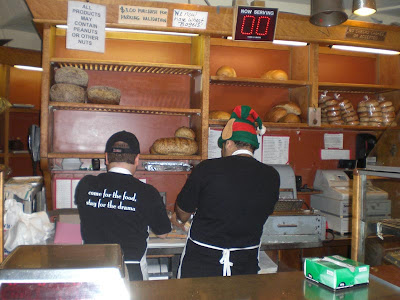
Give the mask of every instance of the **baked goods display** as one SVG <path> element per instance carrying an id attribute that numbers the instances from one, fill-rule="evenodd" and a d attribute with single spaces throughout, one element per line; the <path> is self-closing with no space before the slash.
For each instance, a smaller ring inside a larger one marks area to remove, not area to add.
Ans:
<path id="1" fill-rule="evenodd" d="M 195 134 L 193 130 L 187 127 L 179 127 L 175 132 L 175 137 L 170 137 L 160 138 L 156 140 L 153 144 L 150 149 L 150 154 L 165 155 L 192 155 L 198 152 L 198 146 L 195 140 Z"/>
<path id="2" fill-rule="evenodd" d="M 225 111 L 210 111 L 209 114 L 209 119 L 218 120 L 229 120 L 232 114 Z"/>
<path id="3" fill-rule="evenodd" d="M 299 106 L 295 103 L 293 102 L 285 102 L 274 106 L 270 111 L 268 111 L 264 118 L 264 121 L 268 122 L 272 122 L 277 123 L 275 122 L 284 123 L 300 123 L 301 121 L 300 117 L 298 116 L 301 114 L 301 110 Z"/>
<path id="4" fill-rule="evenodd" d="M 236 72 L 232 67 L 228 66 L 222 66 L 217 70 L 216 74 L 217 76 L 226 77 L 237 77 Z"/>
<path id="5" fill-rule="evenodd" d="M 286 72 L 282 70 L 276 69 L 278 70 L 270 70 L 264 73 L 261 77 L 263 79 L 280 80 L 288 80 L 288 76 Z"/>
<path id="6" fill-rule="evenodd" d="M 358 115 L 354 108 L 352 103 L 347 99 L 343 99 L 340 95 L 335 94 L 335 98 L 340 102 L 338 104 L 340 108 L 342 120 L 343 120 L 345 125 L 355 126 L 360 124 Z"/>
<path id="7" fill-rule="evenodd" d="M 379 105 L 381 109 L 382 114 L 383 122 L 382 121 L 383 126 L 397 126 L 397 123 L 393 120 L 395 120 L 396 113 L 395 115 L 395 108 L 392 103 L 393 102 L 385 100 L 383 97 L 378 99 Z"/>
<path id="8" fill-rule="evenodd" d="M 357 109 L 360 119 L 360 125 L 365 126 L 372 126 L 379 127 L 383 126 L 383 123 L 382 110 L 377 100 L 370 99 L 367 97 L 365 97 L 365 100 L 359 102 Z"/>
<path id="9" fill-rule="evenodd" d="M 324 92 L 324 93 L 320 95 L 319 102 L 319 106 L 321 109 L 321 122 L 322 124 L 343 125 L 344 123 L 341 116 L 341 109 L 339 105 L 339 101 L 327 95 L 327 91 Z"/>
<path id="10" fill-rule="evenodd" d="M 85 71 L 75 67 L 62 67 L 57 69 L 54 76 L 55 84 L 50 89 L 50 100 L 60 102 L 82 103 L 109 104 L 118 105 L 121 97 L 121 91 L 115 88 L 106 86 L 94 86 L 87 89 L 89 78 L 88 74 Z"/>

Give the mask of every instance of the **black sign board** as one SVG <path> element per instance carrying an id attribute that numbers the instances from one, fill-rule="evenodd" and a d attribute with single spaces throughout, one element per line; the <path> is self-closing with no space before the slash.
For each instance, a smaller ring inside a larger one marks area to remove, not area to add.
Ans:
<path id="1" fill-rule="evenodd" d="M 233 32 L 233 40 L 250 41 L 273 41 L 274 39 L 276 25 L 278 14 L 278 9 L 273 8 L 255 7 L 238 6 L 236 12 L 236 21 L 234 25 Z"/>

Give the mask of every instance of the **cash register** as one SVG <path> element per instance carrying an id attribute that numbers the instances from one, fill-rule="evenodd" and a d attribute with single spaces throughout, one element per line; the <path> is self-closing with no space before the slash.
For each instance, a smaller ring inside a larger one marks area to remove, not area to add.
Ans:
<path id="1" fill-rule="evenodd" d="M 322 191 L 323 194 L 311 195 L 311 207 L 320 211 L 327 219 L 329 229 L 336 231 L 342 235 L 351 232 L 351 202 L 353 191 L 352 187 L 353 183 L 344 170 L 317 170 L 314 182 L 314 188 Z M 370 179 L 367 183 L 367 191 L 366 195 L 367 205 L 367 216 L 375 219 L 386 218 L 390 217 L 391 211 L 391 202 L 388 198 L 387 192 L 373 185 Z"/>

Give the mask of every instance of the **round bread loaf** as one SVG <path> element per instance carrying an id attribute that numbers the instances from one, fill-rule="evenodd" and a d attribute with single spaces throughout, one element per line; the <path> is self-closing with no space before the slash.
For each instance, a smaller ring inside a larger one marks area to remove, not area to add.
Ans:
<path id="1" fill-rule="evenodd" d="M 342 120 L 339 120 L 335 121 L 329 122 L 329 124 L 334 125 L 344 125 L 344 121 Z"/>
<path id="2" fill-rule="evenodd" d="M 381 127 L 382 125 L 382 123 L 378 122 L 369 122 L 369 125 L 367 126 L 377 127 Z"/>
<path id="3" fill-rule="evenodd" d="M 394 118 L 395 117 L 395 113 L 393 112 L 382 112 L 382 117 L 384 117 L 388 118 L 393 117 Z"/>
<path id="4" fill-rule="evenodd" d="M 209 114 L 209 119 L 222 120 L 229 120 L 231 116 L 231 114 L 227 112 L 223 111 L 210 111 Z"/>
<path id="5" fill-rule="evenodd" d="M 325 101 L 325 103 L 327 106 L 338 105 L 339 102 L 337 100 L 333 99 L 331 100 Z"/>
<path id="6" fill-rule="evenodd" d="M 331 110 L 333 111 L 328 111 L 327 114 L 328 117 L 340 116 L 341 114 L 342 113 L 338 110 Z"/>
<path id="7" fill-rule="evenodd" d="M 50 97 L 51 101 L 63 102 L 80 103 L 84 103 L 86 99 L 86 94 L 85 89 L 77 85 L 58 83 L 60 84 L 55 84 L 51 87 L 50 92 Z"/>
<path id="8" fill-rule="evenodd" d="M 359 116 L 360 118 L 369 117 L 369 113 L 367 112 L 361 112 L 363 113 L 359 113 Z"/>
<path id="9" fill-rule="evenodd" d="M 279 120 L 280 123 L 301 123 L 301 120 L 299 116 L 295 114 L 291 113 L 287 114 L 287 115 L 280 119 Z"/>
<path id="10" fill-rule="evenodd" d="M 340 111 L 340 106 L 338 105 L 329 105 L 331 106 L 328 106 L 325 108 L 329 111 Z"/>
<path id="11" fill-rule="evenodd" d="M 380 117 L 382 116 L 382 112 L 378 111 L 379 112 L 374 111 L 376 112 L 367 112 L 368 116 L 371 117 Z"/>
<path id="12" fill-rule="evenodd" d="M 279 107 L 283 108 L 287 111 L 288 115 L 290 113 L 294 114 L 299 115 L 301 114 L 301 110 L 299 106 L 296 103 L 292 102 L 284 102 L 284 103 L 276 105 L 275 107 Z"/>
<path id="13" fill-rule="evenodd" d="M 153 144 L 150 150 L 158 154 L 167 155 L 191 155 L 195 154 L 198 150 L 198 146 L 196 141 L 189 139 L 185 138 L 173 137 L 168 138 L 161 138 L 156 140 Z"/>
<path id="14" fill-rule="evenodd" d="M 346 110 L 352 108 L 353 108 L 351 103 L 347 102 L 348 103 L 344 103 L 344 101 L 343 101 L 339 103 L 339 107 L 340 106 L 342 110 Z M 347 101 L 349 100 L 344 100 Z"/>
<path id="15" fill-rule="evenodd" d="M 375 107 L 379 106 L 379 102 L 376 100 L 369 100 L 365 102 L 366 107 L 367 106 L 370 106 L 371 108 L 371 106 Z"/>
<path id="16" fill-rule="evenodd" d="M 88 75 L 85 71 L 78 68 L 72 67 L 63 67 L 56 70 L 54 79 L 56 83 L 62 83 L 78 85 L 83 87 L 87 87 L 89 78 L 88 79 Z"/>
<path id="17" fill-rule="evenodd" d="M 347 122 L 352 122 L 357 121 L 359 120 L 357 115 L 353 115 L 355 116 L 346 117 L 343 119 Z"/>
<path id="18" fill-rule="evenodd" d="M 183 126 L 183 127 L 178 128 L 175 132 L 175 137 L 186 138 L 193 140 L 195 139 L 195 133 L 192 129 Z"/>
<path id="19" fill-rule="evenodd" d="M 390 101 L 381 101 L 383 102 L 379 102 L 380 107 L 384 108 L 382 107 L 388 107 L 393 106 L 392 102 Z"/>
<path id="20" fill-rule="evenodd" d="M 370 111 L 368 110 L 370 109 L 365 106 L 358 106 L 357 111 L 358 112 L 360 113 Z"/>
<path id="21" fill-rule="evenodd" d="M 358 125 L 363 126 L 369 126 L 369 122 L 360 122 L 360 124 Z"/>
<path id="22" fill-rule="evenodd" d="M 349 121 L 351 122 L 346 122 L 346 126 L 347 125 L 355 126 L 360 124 L 360 122 L 358 121 Z"/>
<path id="23" fill-rule="evenodd" d="M 119 105 L 121 94 L 120 90 L 117 89 L 112 87 L 104 86 L 95 86 L 88 88 L 87 92 L 88 96 L 88 103 L 103 104 Z"/>
<path id="24" fill-rule="evenodd" d="M 381 111 L 384 112 L 393 112 L 395 111 L 395 107 L 393 106 L 390 106 L 386 107 L 382 107 Z"/>
<path id="25" fill-rule="evenodd" d="M 222 66 L 217 70 L 216 74 L 217 76 L 228 77 L 237 77 L 236 74 L 236 72 L 232 67 L 228 66 Z"/>
<path id="26" fill-rule="evenodd" d="M 370 118 L 368 117 L 360 117 L 359 121 L 360 119 L 360 122 L 369 122 L 370 120 Z"/>
<path id="27" fill-rule="evenodd" d="M 264 119 L 267 122 L 277 122 L 288 114 L 287 110 L 281 107 L 273 107 L 266 115 Z"/>
<path id="28" fill-rule="evenodd" d="M 349 117 L 357 115 L 357 114 L 354 110 L 352 111 L 347 111 L 343 113 L 342 112 L 342 117 Z"/>
<path id="29" fill-rule="evenodd" d="M 288 76 L 286 72 L 278 69 L 279 70 L 272 70 L 268 71 L 261 76 L 261 78 L 265 79 L 280 80 L 288 80 Z"/>
<path id="30" fill-rule="evenodd" d="M 328 115 L 328 121 L 331 123 L 332 122 L 341 120 L 341 116 L 335 116 L 329 117 Z"/>
<path id="31" fill-rule="evenodd" d="M 363 107 L 367 105 L 367 100 L 362 100 L 364 101 L 360 101 L 358 104 L 358 107 Z"/>

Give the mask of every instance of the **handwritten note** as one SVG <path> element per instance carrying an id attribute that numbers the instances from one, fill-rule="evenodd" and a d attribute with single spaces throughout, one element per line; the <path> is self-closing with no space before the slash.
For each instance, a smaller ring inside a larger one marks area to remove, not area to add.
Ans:
<path id="1" fill-rule="evenodd" d="M 120 5 L 119 8 L 119 16 L 118 23 L 144 25 L 161 26 L 166 27 L 167 25 L 168 13 L 168 9 L 145 7 L 134 6 Z"/>
<path id="2" fill-rule="evenodd" d="M 196 29 L 206 29 L 207 25 L 208 12 L 195 11 L 183 10 L 175 9 L 173 15 L 173 21 L 172 26 L 175 27 L 191 28 Z"/>
<path id="3" fill-rule="evenodd" d="M 90 51 L 104 53 L 105 49 L 105 29 L 106 7 L 102 5 L 99 5 L 86 2 L 72 1 L 68 1 L 68 13 L 67 22 L 68 26 L 67 33 L 67 39 L 66 48 L 70 49 Z"/>
<path id="4" fill-rule="evenodd" d="M 285 136 L 263 136 L 263 158 L 262 162 L 266 164 L 289 164 L 289 137 Z"/>

